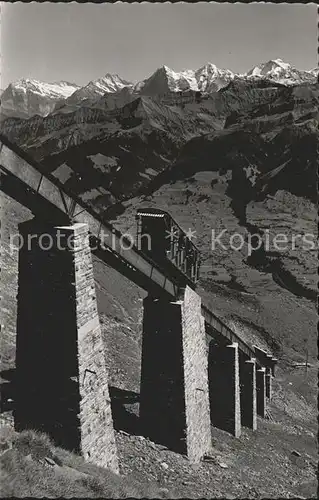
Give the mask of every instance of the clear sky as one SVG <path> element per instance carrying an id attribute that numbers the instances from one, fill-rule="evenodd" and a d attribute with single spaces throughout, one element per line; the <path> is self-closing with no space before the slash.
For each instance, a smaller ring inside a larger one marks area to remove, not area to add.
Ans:
<path id="1" fill-rule="evenodd" d="M 50 82 L 65 80 L 83 85 L 107 73 L 117 73 L 125 79 L 136 81 L 146 78 L 157 68 L 165 64 L 175 70 L 195 69 L 209 62 L 236 72 L 245 72 L 255 65 L 278 57 L 301 69 L 311 69 L 317 66 L 317 8 L 315 4 L 302 5 L 282 4 L 220 4 L 216 3 L 178 4 L 76 4 L 47 3 L 39 4 L 34 2 L 29 4 L 15 3 L 1 3 L 1 88 L 5 88 L 10 82 L 22 78 L 32 78 Z"/>

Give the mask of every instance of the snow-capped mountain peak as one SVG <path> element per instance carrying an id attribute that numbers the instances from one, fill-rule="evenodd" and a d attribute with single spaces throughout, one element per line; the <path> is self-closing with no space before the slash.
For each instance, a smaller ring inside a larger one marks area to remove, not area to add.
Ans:
<path id="1" fill-rule="evenodd" d="M 285 63 L 282 59 L 274 59 L 261 64 L 254 67 L 247 73 L 247 76 L 266 76 L 271 73 L 276 73 L 284 71 L 288 71 L 292 69 L 291 65 L 289 63 Z"/>
<path id="2" fill-rule="evenodd" d="M 37 114 L 45 116 L 53 110 L 57 102 L 67 98 L 80 88 L 78 85 L 64 81 L 52 83 L 47 83 L 34 79 L 26 78 L 22 78 L 10 84 L 4 91 L 1 96 L 1 103 L 2 113 L 6 116 L 14 116 L 24 118 Z"/>
<path id="3" fill-rule="evenodd" d="M 218 68 L 214 63 L 208 63 L 200 68 L 195 72 L 195 76 L 197 81 L 198 86 L 198 90 L 208 92 L 214 91 L 218 90 L 228 84 L 235 76 L 232 71 Z"/>
<path id="4" fill-rule="evenodd" d="M 273 59 L 268 62 L 271 63 L 275 66 L 280 66 L 282 68 L 287 70 L 287 69 L 291 68 L 291 65 L 288 63 L 284 62 L 281 58 L 276 58 L 278 59 Z"/>
<path id="5" fill-rule="evenodd" d="M 164 94 L 168 92 L 181 92 L 187 90 L 209 92 L 218 90 L 228 84 L 234 78 L 234 74 L 228 70 L 221 70 L 211 62 L 196 70 L 187 69 L 177 72 L 165 65 L 158 69 L 147 79 L 143 82 L 136 85 L 137 89 L 141 90 L 142 94 L 147 95 L 156 95 Z"/>
<path id="6" fill-rule="evenodd" d="M 35 79 L 23 78 L 10 84 L 9 87 L 13 90 L 24 93 L 28 92 L 32 92 L 43 96 L 47 96 L 55 98 L 66 98 L 70 96 L 75 91 L 80 88 L 78 85 L 70 83 L 65 81 L 50 83 L 42 82 Z"/>
<path id="7" fill-rule="evenodd" d="M 142 95 L 162 95 L 168 92 L 176 92 L 185 90 L 192 88 L 194 76 L 193 71 L 183 71 L 178 73 L 174 71 L 167 66 L 164 65 L 156 70 L 149 78 L 136 85 L 136 89 L 140 91 Z"/>
<path id="8" fill-rule="evenodd" d="M 310 72 L 296 69 L 290 64 L 285 62 L 281 59 L 273 59 L 261 64 L 256 66 L 249 71 L 246 75 L 249 78 L 265 78 L 281 84 L 289 85 L 301 83 L 306 81 L 310 81 L 313 76 Z"/>
<path id="9" fill-rule="evenodd" d="M 196 72 L 199 72 L 209 74 L 215 74 L 224 70 L 219 70 L 216 65 L 210 62 L 199 68 Z"/>
<path id="10" fill-rule="evenodd" d="M 131 87 L 134 85 L 132 83 L 122 79 L 119 75 L 115 74 L 107 73 L 102 77 L 95 80 L 90 81 L 87 85 L 81 88 L 75 92 L 66 100 L 66 104 L 71 105 L 77 104 L 84 100 L 98 98 L 102 96 L 107 93 L 112 93 L 120 91 L 125 87 Z"/>
<path id="11" fill-rule="evenodd" d="M 123 79 L 116 74 L 112 74 L 108 73 L 104 76 L 94 81 L 90 82 L 90 84 L 88 85 L 94 86 L 102 92 L 104 93 L 107 92 L 115 92 L 127 86 L 132 86 L 133 84 Z"/>
<path id="12" fill-rule="evenodd" d="M 130 95 L 159 96 L 177 92 L 178 93 L 188 91 L 210 93 L 216 92 L 226 86 L 234 79 L 242 81 L 253 81 L 267 80 L 275 84 L 294 85 L 305 83 L 315 84 L 318 80 L 318 67 L 309 71 L 299 70 L 279 58 L 275 58 L 256 66 L 246 73 L 237 74 L 227 69 L 220 69 L 214 63 L 209 62 L 198 69 L 184 69 L 180 71 L 176 71 L 164 65 L 159 68 L 148 78 L 135 84 L 125 80 L 116 74 L 107 73 L 102 77 L 91 81 L 83 87 L 64 81 L 49 83 L 42 82 L 34 79 L 24 78 L 9 85 L 3 92 L 1 96 L 2 108 L 2 116 L 16 116 L 24 118 L 37 114 L 44 116 L 63 107 L 64 111 L 73 109 L 83 105 L 91 105 L 105 96 L 106 102 L 112 101 L 112 93 L 115 100 L 127 102 L 128 95 L 118 95 L 124 92 Z"/>
<path id="13" fill-rule="evenodd" d="M 164 65 L 160 68 L 158 69 L 161 70 L 165 72 L 170 73 L 172 72 L 171 68 L 170 68 L 166 65 Z"/>

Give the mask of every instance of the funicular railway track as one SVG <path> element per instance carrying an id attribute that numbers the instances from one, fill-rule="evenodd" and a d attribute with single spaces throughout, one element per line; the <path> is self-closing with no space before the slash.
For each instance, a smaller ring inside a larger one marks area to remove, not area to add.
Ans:
<path id="1" fill-rule="evenodd" d="M 84 202 L 79 197 L 68 191 L 62 183 L 50 173 L 45 172 L 41 166 L 19 147 L 11 143 L 7 138 L 0 134 L 0 172 L 1 190 L 29 209 L 35 216 L 57 225 L 78 222 L 88 224 L 92 241 L 92 251 L 108 264 L 149 293 L 158 296 L 165 296 L 169 299 L 177 300 L 182 289 L 187 285 L 194 288 L 194 283 L 185 273 L 179 272 L 172 273 L 172 267 L 155 261 L 148 255 L 135 246 L 130 247 L 131 242 L 119 231 Z M 203 304 L 202 311 L 205 321 L 208 334 L 215 332 L 231 343 L 237 342 L 239 350 L 247 357 L 256 359 L 257 364 L 261 367 L 266 366 L 264 356 L 260 356 L 256 349 L 248 345 L 233 331 L 211 311 L 207 305 Z M 100 236 L 103 231 L 103 242 Z"/>

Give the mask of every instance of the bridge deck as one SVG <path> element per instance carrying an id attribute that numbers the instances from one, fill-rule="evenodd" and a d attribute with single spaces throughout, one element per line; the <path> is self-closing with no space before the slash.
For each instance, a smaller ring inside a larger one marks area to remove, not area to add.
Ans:
<path id="1" fill-rule="evenodd" d="M 89 224 L 90 233 L 95 240 L 101 243 L 100 236 L 103 230 L 103 245 L 95 250 L 100 257 L 149 293 L 167 296 L 174 299 L 178 298 L 181 289 L 187 282 L 182 282 L 169 276 L 169 272 L 162 268 L 143 253 L 135 246 L 129 249 L 123 249 L 123 243 L 131 247 L 131 242 L 124 237 L 121 233 L 75 195 L 69 192 L 52 174 L 44 172 L 42 167 L 26 153 L 0 134 L 0 152 L 1 190 L 5 192 L 31 210 L 34 214 L 55 222 L 80 222 Z M 210 311 L 209 307 L 202 305 L 202 312 L 207 325 L 231 342 L 237 342 L 240 350 L 248 357 L 255 357 L 260 366 L 265 366 L 265 361 L 259 357 L 255 349 L 250 347 L 234 332 Z M 194 286 L 190 281 L 189 285 Z"/>

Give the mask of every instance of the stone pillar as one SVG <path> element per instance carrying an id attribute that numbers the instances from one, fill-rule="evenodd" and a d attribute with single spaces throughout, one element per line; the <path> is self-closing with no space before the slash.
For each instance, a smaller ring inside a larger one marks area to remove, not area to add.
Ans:
<path id="1" fill-rule="evenodd" d="M 210 397 L 211 419 L 213 425 L 232 433 L 235 437 L 239 437 L 241 433 L 241 420 L 240 397 L 238 347 L 237 342 L 227 346 L 221 346 L 215 345 L 211 341 L 209 349 L 209 387 Z"/>
<path id="2" fill-rule="evenodd" d="M 144 303 L 143 334 L 141 379 L 140 410 L 140 419 L 142 432 L 156 442 L 161 443 L 178 452 L 186 454 L 191 461 L 198 462 L 202 456 L 211 450 L 211 439 L 207 363 L 207 354 L 204 319 L 201 314 L 201 300 L 197 293 L 187 286 L 184 292 L 183 300 L 173 302 L 163 299 L 145 298 Z"/>
<path id="3" fill-rule="evenodd" d="M 278 359 L 273 357 L 271 359 L 271 372 L 273 377 L 275 377 L 277 362 L 278 364 Z"/>
<path id="4" fill-rule="evenodd" d="M 264 418 L 265 417 L 266 407 L 266 391 L 265 372 L 265 368 L 262 368 L 257 370 L 256 374 L 257 394 L 257 414 Z"/>
<path id="5" fill-rule="evenodd" d="M 110 401 L 105 357 L 97 309 L 91 253 L 88 236 L 88 227 L 85 223 L 66 227 L 52 227 L 33 220 L 19 225 L 23 243 L 19 255 L 19 274 L 16 359 L 18 382 L 17 407 L 15 413 L 15 424 L 17 429 L 35 428 L 49 434 L 57 444 L 83 454 L 84 458 L 97 464 L 118 471 L 118 464 Z"/>
<path id="6" fill-rule="evenodd" d="M 272 371 L 271 367 L 267 367 L 266 369 L 265 378 L 265 386 L 266 396 L 270 401 L 272 397 Z"/>
<path id="7" fill-rule="evenodd" d="M 244 360 L 240 364 L 240 382 L 241 404 L 241 421 L 242 425 L 251 428 L 256 431 L 257 427 L 257 412 L 256 379 L 256 361 L 254 357 L 249 360 Z"/>

